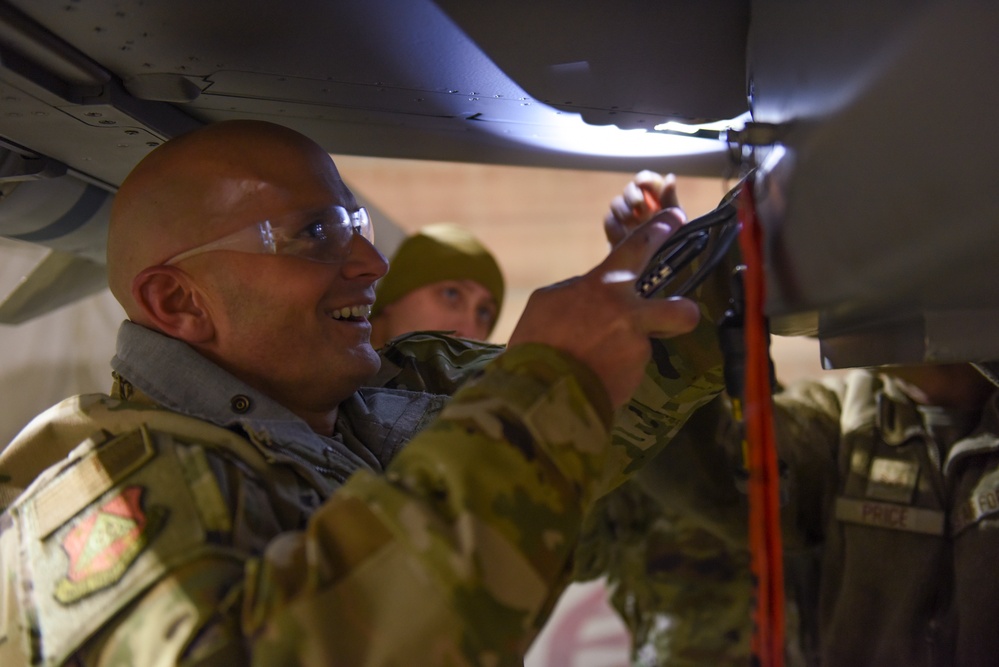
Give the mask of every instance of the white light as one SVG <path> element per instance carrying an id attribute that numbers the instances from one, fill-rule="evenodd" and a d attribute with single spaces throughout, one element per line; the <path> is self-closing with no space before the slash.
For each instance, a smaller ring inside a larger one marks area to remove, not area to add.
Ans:
<path id="1" fill-rule="evenodd" d="M 599 126 L 587 124 L 579 114 L 567 113 L 533 100 L 530 114 L 522 115 L 520 122 L 496 120 L 484 115 L 476 120 L 479 129 L 501 136 L 506 140 L 572 154 L 617 157 L 661 157 L 720 153 L 728 149 L 724 140 L 632 129 L 626 130 L 611 125 Z M 692 133 L 701 128 L 731 128 L 733 124 L 750 119 L 748 113 L 737 118 L 693 127 Z"/>
<path id="2" fill-rule="evenodd" d="M 669 121 L 655 126 L 654 130 L 659 131 L 678 132 L 688 134 L 695 134 L 700 128 L 699 126 L 687 125 L 673 121 Z"/>
<path id="3" fill-rule="evenodd" d="M 650 133 L 643 130 L 625 130 L 612 126 L 599 126 L 587 125 L 577 114 L 572 122 L 556 126 L 531 127 L 529 135 L 506 134 L 506 138 L 533 145 L 568 153 L 607 156 L 636 157 L 647 157 L 702 154 L 722 151 L 726 148 L 723 143 L 709 140 L 672 135 Z"/>
<path id="4" fill-rule="evenodd" d="M 673 121 L 668 121 L 655 126 L 654 130 L 659 131 L 685 133 L 683 134 L 694 134 L 702 130 L 718 132 L 723 132 L 733 128 L 737 124 L 743 125 L 752 118 L 748 112 L 735 118 L 731 119 L 701 124 L 686 124 Z"/>
<path id="5" fill-rule="evenodd" d="M 619 157 L 657 157 L 706 154 L 721 152 L 726 149 L 725 143 L 717 140 L 660 133 L 637 129 L 624 130 L 613 125 L 599 126 L 587 124 L 579 114 L 566 113 L 535 101 L 530 114 L 521 116 L 520 122 L 493 119 L 486 115 L 476 119 L 477 129 L 502 136 L 505 141 L 512 141 L 561 152 L 584 155 Z"/>

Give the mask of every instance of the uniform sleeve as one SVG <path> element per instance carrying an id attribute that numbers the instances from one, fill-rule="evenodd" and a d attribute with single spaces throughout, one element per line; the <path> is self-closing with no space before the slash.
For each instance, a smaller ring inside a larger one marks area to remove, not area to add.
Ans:
<path id="1" fill-rule="evenodd" d="M 654 341 L 653 361 L 638 392 L 614 425 L 613 440 L 629 450 L 630 470 L 640 468 L 636 480 L 662 504 L 729 541 L 745 541 L 746 499 L 740 487 L 739 469 L 742 464 L 742 432 L 733 419 L 725 397 L 722 354 L 717 329 L 730 305 L 731 271 L 740 262 L 738 249 L 734 244 L 722 267 L 713 271 L 692 295 L 700 305 L 702 318 L 694 332 L 667 340 Z M 801 381 L 774 395 L 774 422 L 779 460 L 786 475 L 782 483 L 785 502 L 782 511 L 789 544 L 815 539 L 815 526 L 824 526 L 823 501 L 833 490 L 842 396 L 846 390 L 842 381 L 835 379 L 827 381 Z"/>
<path id="2" fill-rule="evenodd" d="M 721 392 L 725 384 L 717 328 L 728 305 L 728 271 L 720 269 L 712 273 L 695 294 L 703 314 L 697 329 L 688 335 L 654 343 L 654 357 L 641 386 L 615 425 L 612 440 L 628 453 L 628 471 L 638 468 L 634 478 L 602 499 L 587 517 L 576 556 L 576 578 L 606 577 L 613 587 L 613 603 L 632 631 L 635 660 L 654 658 L 658 663 L 734 665 L 745 664 L 749 657 L 751 593 L 747 539 L 748 504 L 741 472 L 741 433 Z M 775 402 L 779 455 L 786 466 L 784 519 L 787 545 L 802 546 L 815 542 L 824 523 L 822 514 L 834 480 L 839 407 L 836 389 L 808 382 L 780 395 Z M 736 248 L 727 261 L 730 268 L 739 262 Z"/>
<path id="3" fill-rule="evenodd" d="M 382 367 L 373 384 L 380 386 L 439 394 L 452 395 L 470 378 L 480 373 L 487 364 L 503 352 L 504 346 L 474 341 L 431 332 L 415 332 L 398 337 L 379 350 L 382 361 Z"/>
<path id="4" fill-rule="evenodd" d="M 626 462 L 620 469 L 629 473 L 639 469 L 655 458 L 656 454 L 679 434 L 682 426 L 696 411 L 724 389 L 722 356 L 718 341 L 717 324 L 725 310 L 728 294 L 723 271 L 715 271 L 695 294 L 701 310 L 701 319 L 693 332 L 670 339 L 652 341 L 653 355 L 639 388 L 615 420 L 612 439 L 618 452 Z M 624 480 L 623 475 L 605 482 L 609 491 Z"/>
<path id="5" fill-rule="evenodd" d="M 564 587 L 584 513 L 632 468 L 643 450 L 619 438 L 607 439 L 612 415 L 601 385 L 588 369 L 544 346 L 524 345 L 507 351 L 457 393 L 441 417 L 397 456 L 384 478 L 357 474 L 311 520 L 305 533 L 271 545 L 249 580 L 243 607 L 245 633 L 252 638 L 254 657 L 266 664 L 292 664 L 306 660 L 345 665 L 412 663 L 414 654 L 425 664 L 520 664 L 544 616 Z M 697 394 L 711 388 L 710 380 L 690 389 L 695 374 L 713 371 L 710 355 L 702 365 L 687 364 L 684 371 L 656 383 L 657 411 L 677 424 L 705 398 Z"/>
<path id="6" fill-rule="evenodd" d="M 727 399 L 721 395 L 694 416 L 665 451 L 637 474 L 637 481 L 662 504 L 690 516 L 709 530 L 732 542 L 741 543 L 746 539 L 747 500 L 745 493 L 741 451 L 742 433 L 732 417 Z M 803 381 L 778 394 L 774 401 L 774 420 L 781 479 L 781 508 L 787 546 L 806 546 L 822 539 L 818 532 L 825 523 L 824 509 L 834 491 L 840 426 L 840 385 L 836 382 Z"/>
<path id="7" fill-rule="evenodd" d="M 661 504 L 632 480 L 602 499 L 584 525 L 583 542 L 576 556 L 578 578 L 604 577 L 612 590 L 611 601 L 631 633 L 633 658 L 636 664 L 654 664 L 683 665 L 704 665 L 742 667 L 751 663 L 750 651 L 752 594 L 748 552 L 714 534 L 687 514 Z M 673 450 L 667 446 L 662 455 Z"/>
<path id="8" fill-rule="evenodd" d="M 523 346 L 510 350 L 458 393 L 440 417 L 397 456 L 384 477 L 358 473 L 313 516 L 303 534 L 281 537 L 252 568 L 243 605 L 245 630 L 259 664 L 381 665 L 386 664 L 519 664 L 537 630 L 539 615 L 559 592 L 585 507 L 596 495 L 590 479 L 608 460 L 607 429 L 611 415 L 604 391 L 589 370 L 543 346 Z"/>
<path id="9" fill-rule="evenodd" d="M 674 439 L 630 482 L 601 500 L 586 520 L 577 555 L 577 578 L 605 576 L 614 588 L 613 604 L 632 631 L 634 655 L 653 655 L 662 663 L 730 665 L 748 664 L 752 594 L 748 547 L 748 504 L 741 465 L 741 436 L 723 395 L 696 411 Z M 826 523 L 825 511 L 835 490 L 836 453 L 839 425 L 839 386 L 803 381 L 775 398 L 775 422 L 781 466 L 786 577 L 789 584 L 788 611 L 789 630 L 797 620 L 794 582 L 796 563 L 807 563 Z M 797 638 L 796 632 L 789 631 L 790 642 Z"/>

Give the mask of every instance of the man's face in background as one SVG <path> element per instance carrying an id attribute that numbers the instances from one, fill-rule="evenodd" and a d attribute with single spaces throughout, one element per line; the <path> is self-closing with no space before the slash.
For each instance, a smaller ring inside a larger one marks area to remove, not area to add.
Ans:
<path id="1" fill-rule="evenodd" d="M 422 330 L 453 331 L 457 336 L 478 340 L 485 340 L 496 323 L 499 308 L 492 293 L 479 283 L 468 279 L 455 279 L 436 282 L 414 289 L 385 307 L 379 317 L 382 323 L 376 324 L 379 339 L 383 342 L 405 333 Z"/>

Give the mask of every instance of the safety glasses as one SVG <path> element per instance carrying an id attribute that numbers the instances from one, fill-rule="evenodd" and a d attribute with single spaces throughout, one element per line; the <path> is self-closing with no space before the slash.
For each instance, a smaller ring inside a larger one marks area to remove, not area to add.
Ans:
<path id="1" fill-rule="evenodd" d="M 180 253 L 165 261 L 164 265 L 171 265 L 200 254 L 218 250 L 225 250 L 258 254 L 282 254 L 296 256 L 313 261 L 330 264 L 343 262 L 349 257 L 353 235 L 360 235 L 373 244 L 373 228 L 368 212 L 363 207 L 351 212 L 342 206 L 334 205 L 308 214 L 296 213 L 256 223 L 216 240 Z"/>

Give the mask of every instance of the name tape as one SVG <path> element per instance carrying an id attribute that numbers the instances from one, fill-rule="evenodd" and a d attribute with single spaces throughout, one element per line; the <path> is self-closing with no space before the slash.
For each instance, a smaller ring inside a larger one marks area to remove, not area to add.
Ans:
<path id="1" fill-rule="evenodd" d="M 845 522 L 889 529 L 934 535 L 943 535 L 945 530 L 945 512 L 902 505 L 859 499 L 837 498 L 835 509 L 836 519 Z"/>

